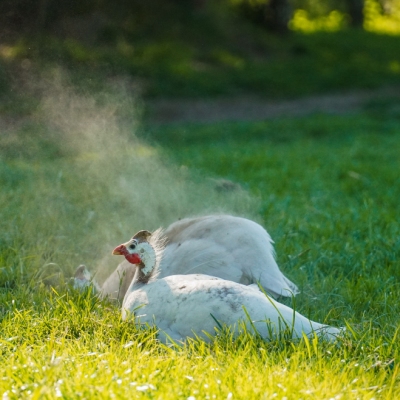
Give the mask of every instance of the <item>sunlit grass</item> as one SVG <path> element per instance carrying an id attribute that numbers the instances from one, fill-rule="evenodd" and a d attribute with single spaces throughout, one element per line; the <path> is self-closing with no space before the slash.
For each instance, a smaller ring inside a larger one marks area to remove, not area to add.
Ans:
<path id="1" fill-rule="evenodd" d="M 330 32 L 334 32 L 343 29 L 346 23 L 346 18 L 344 14 L 337 11 L 331 11 L 327 16 L 323 16 L 315 18 L 312 18 L 306 10 L 299 9 L 295 11 L 293 17 L 289 24 L 290 28 L 295 31 L 299 31 L 305 33 L 312 33 L 320 31 Z"/>
<path id="2" fill-rule="evenodd" d="M 4 398 L 128 398 L 150 397 L 155 398 L 237 398 L 241 399 L 256 398 L 342 398 L 351 399 L 394 398 L 399 394 L 398 365 L 393 361 L 398 359 L 397 330 L 394 336 L 366 327 L 362 335 L 354 333 L 354 337 L 338 345 L 318 342 L 317 338 L 295 342 L 264 342 L 247 333 L 233 341 L 230 335 L 222 335 L 209 345 L 199 341 L 191 341 L 183 348 L 169 348 L 155 342 L 155 330 L 141 329 L 121 320 L 119 312 L 115 307 L 99 301 L 89 292 L 81 294 L 73 292 L 59 293 L 31 287 L 14 289 L 7 297 L 3 295 L 2 336 L 0 343 L 2 376 L 0 388 Z"/>
<path id="3" fill-rule="evenodd" d="M 386 13 L 382 10 L 382 7 L 378 1 L 374 0 L 364 0 L 364 30 L 371 32 L 381 34 L 396 35 L 400 35 L 400 1 L 393 1 L 385 5 L 388 9 Z M 312 16 L 307 10 L 301 9 L 296 9 L 289 25 L 292 30 L 309 34 L 322 31 L 327 32 L 333 32 L 338 31 L 344 28 L 348 25 L 348 17 L 344 12 L 337 10 L 330 11 L 328 15 Z"/>
<path id="4" fill-rule="evenodd" d="M 364 13 L 365 19 L 364 27 L 367 31 L 379 33 L 381 34 L 398 35 L 400 34 L 400 1 L 394 1 L 387 7 L 390 7 L 387 14 L 383 14 L 379 8 L 379 4 L 375 1 L 370 0 L 366 0 L 365 3 Z"/>

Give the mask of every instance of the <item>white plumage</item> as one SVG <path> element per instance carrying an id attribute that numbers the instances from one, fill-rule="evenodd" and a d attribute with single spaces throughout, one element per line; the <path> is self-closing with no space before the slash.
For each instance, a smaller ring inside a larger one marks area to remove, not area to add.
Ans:
<path id="1" fill-rule="evenodd" d="M 151 234 L 146 231 L 141 231 L 128 242 L 117 247 L 112 254 L 124 255 L 127 260 L 137 264 L 135 275 L 126 293 L 122 307 L 122 313 L 124 320 L 132 316 L 139 322 L 157 326 L 160 331 L 159 339 L 167 343 L 170 338 L 176 341 L 182 341 L 189 337 L 197 336 L 207 339 L 207 333 L 213 335 L 219 326 L 227 326 L 237 332 L 241 321 L 246 324 L 248 331 L 255 329 L 265 339 L 276 337 L 284 331 L 290 331 L 289 335 L 294 338 L 301 337 L 303 333 L 309 336 L 314 333 L 333 341 L 341 331 L 336 328 L 314 322 L 282 304 L 264 295 L 256 285 L 247 286 L 215 277 L 197 274 L 187 275 L 174 275 L 162 278 L 156 276 L 159 271 L 161 277 L 163 272 L 159 270 L 160 260 L 163 251 L 162 234 L 161 229 Z"/>
<path id="2" fill-rule="evenodd" d="M 271 238 L 265 229 L 258 224 L 248 219 L 226 215 L 212 215 L 195 218 L 186 218 L 172 224 L 165 230 L 166 246 L 160 266 L 160 279 L 171 275 L 204 274 L 247 285 L 259 282 L 264 289 L 274 297 L 281 296 L 291 297 L 299 292 L 297 286 L 284 276 L 276 263 Z M 134 275 L 136 267 L 124 260 L 103 284 L 101 291 L 102 295 L 122 300 Z"/>

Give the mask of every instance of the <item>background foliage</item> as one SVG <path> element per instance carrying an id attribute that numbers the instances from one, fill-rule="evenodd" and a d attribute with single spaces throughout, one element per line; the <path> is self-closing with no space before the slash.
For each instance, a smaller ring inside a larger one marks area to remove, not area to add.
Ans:
<path id="1" fill-rule="evenodd" d="M 17 2 L 3 1 L 0 55 L 0 95 L 8 93 L 14 77 L 18 76 L 14 85 L 20 85 L 18 70 L 31 71 L 44 65 L 61 64 L 94 86 L 116 75 L 129 75 L 132 79 L 132 90 L 146 97 L 208 97 L 250 94 L 269 98 L 302 96 L 311 94 L 354 89 L 376 88 L 385 85 L 395 85 L 399 82 L 400 62 L 398 48 L 399 0 L 380 2 L 375 0 L 353 1 L 361 6 L 363 22 L 352 28 L 349 12 L 351 1 L 332 2 L 304 1 L 288 2 L 291 12 L 283 24 L 288 31 L 270 29 L 267 19 L 260 24 L 249 17 L 243 7 L 255 12 L 261 7 L 264 11 L 276 3 L 263 1 L 218 2 L 204 1 L 138 1 L 113 3 L 107 2 L 62 2 L 42 1 L 34 2 L 21 0 Z"/>

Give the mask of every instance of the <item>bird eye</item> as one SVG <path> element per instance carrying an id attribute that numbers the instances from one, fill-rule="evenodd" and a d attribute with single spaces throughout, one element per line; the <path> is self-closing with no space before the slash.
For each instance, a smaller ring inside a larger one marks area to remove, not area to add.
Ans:
<path id="1" fill-rule="evenodd" d="M 131 244 L 127 247 L 129 247 L 129 249 L 134 250 L 136 248 L 137 242 L 136 240 L 133 240 Z"/>

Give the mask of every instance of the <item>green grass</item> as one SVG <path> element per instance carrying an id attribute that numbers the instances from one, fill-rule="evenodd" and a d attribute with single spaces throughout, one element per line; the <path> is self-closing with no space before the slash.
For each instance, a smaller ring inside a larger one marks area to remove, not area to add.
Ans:
<path id="1" fill-rule="evenodd" d="M 203 174 L 234 180 L 260 199 L 259 212 L 276 242 L 278 261 L 296 282 L 302 283 L 304 292 L 313 287 L 306 307 L 311 307 L 315 298 L 330 305 L 330 314 L 353 320 L 354 318 L 381 319 L 387 312 L 387 293 L 378 289 L 384 287 L 397 290 L 400 248 L 397 199 L 400 194 L 399 183 L 400 115 L 387 118 L 381 114 L 379 118 L 368 113 L 347 116 L 329 116 L 325 115 L 251 123 L 224 123 L 208 125 L 176 126 L 153 129 L 153 136 L 166 146 L 177 163 L 201 170 Z M 320 309 L 317 319 L 323 318 L 327 311 Z M 370 309 L 373 298 L 374 306 Z"/>
<path id="2" fill-rule="evenodd" d="M 392 399 L 400 397 L 399 362 L 399 267 L 400 245 L 398 224 L 400 121 L 397 104 L 392 101 L 371 103 L 364 112 L 345 116 L 316 115 L 252 123 L 224 123 L 208 125 L 181 125 L 147 128 L 147 142 L 135 136 L 135 121 L 128 120 L 126 110 L 135 105 L 119 90 L 88 97 L 71 89 L 61 78 L 54 86 L 37 89 L 35 112 L 9 125 L 0 140 L 0 391 L 4 398 L 174 398 L 247 399 L 251 398 L 324 399 Z M 303 290 L 296 300 L 296 309 L 314 320 L 338 326 L 349 325 L 349 335 L 338 344 L 320 343 L 316 340 L 262 342 L 247 332 L 235 339 L 223 331 L 211 344 L 193 340 L 178 350 L 156 343 L 156 332 L 121 321 L 119 308 L 87 293 L 76 293 L 62 284 L 82 262 L 102 278 L 120 261 L 110 256 L 112 248 L 138 229 L 152 229 L 188 215 L 222 210 L 254 218 L 263 223 L 275 240 L 278 264 Z M 222 177 L 242 184 L 244 191 L 216 192 L 210 179 Z"/>

